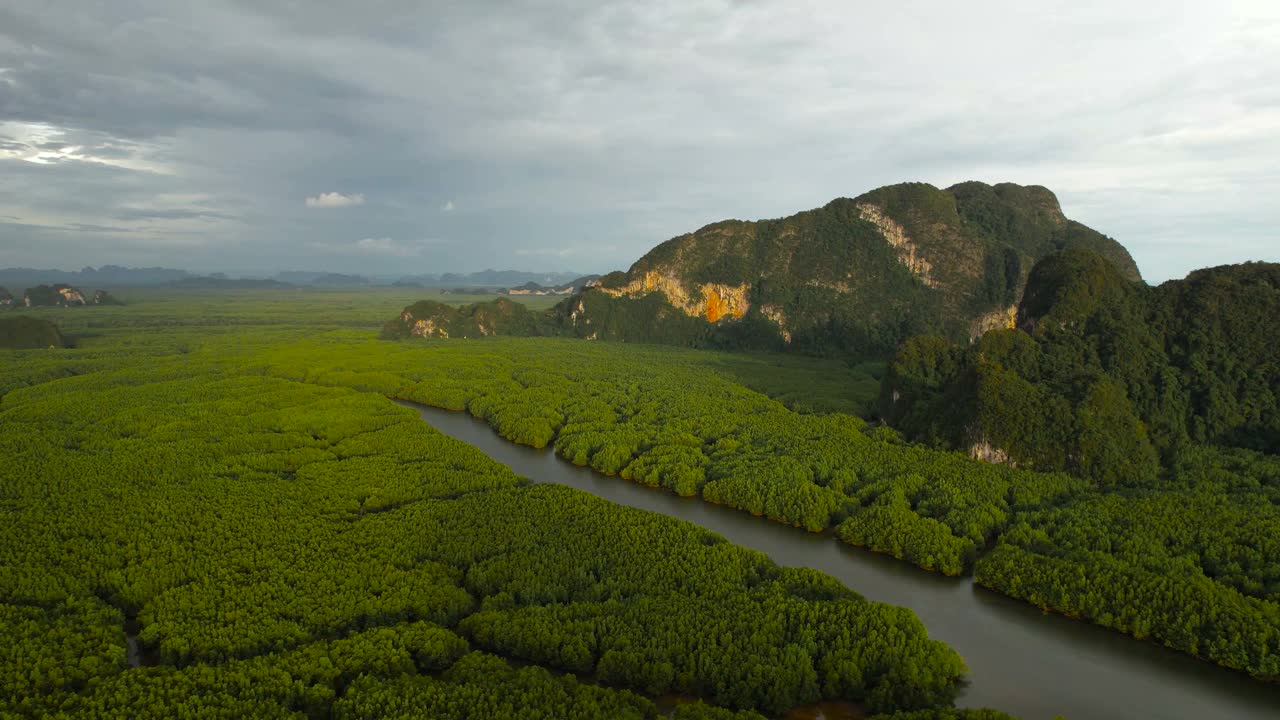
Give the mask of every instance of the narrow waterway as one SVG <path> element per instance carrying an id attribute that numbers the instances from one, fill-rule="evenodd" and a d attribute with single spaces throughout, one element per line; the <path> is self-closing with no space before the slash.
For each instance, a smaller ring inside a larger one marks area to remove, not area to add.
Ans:
<path id="1" fill-rule="evenodd" d="M 719 533 L 734 543 L 764 552 L 781 565 L 813 568 L 828 573 L 872 600 L 908 607 L 919 615 L 932 635 L 959 651 L 970 668 L 969 683 L 959 701 L 960 706 L 997 708 L 1029 720 L 1050 720 L 1060 714 L 1071 720 L 1207 720 L 1280 720 L 1280 686 L 1264 684 L 1172 651 L 1088 624 L 1044 613 L 1029 605 L 980 588 L 968 578 L 945 578 L 896 560 L 838 543 L 830 534 L 815 535 L 697 499 L 686 498 L 574 466 L 548 450 L 534 450 L 505 441 L 482 422 L 466 414 L 401 403 L 420 412 L 423 420 L 447 435 L 476 446 L 497 461 L 536 482 L 552 482 L 571 486 L 617 503 L 683 519 Z"/>

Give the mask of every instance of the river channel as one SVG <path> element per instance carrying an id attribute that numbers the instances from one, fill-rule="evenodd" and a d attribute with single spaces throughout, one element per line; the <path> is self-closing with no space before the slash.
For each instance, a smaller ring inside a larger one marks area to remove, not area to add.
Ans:
<path id="1" fill-rule="evenodd" d="M 898 560 L 841 544 L 828 533 L 814 534 L 693 498 L 686 498 L 572 465 L 549 450 L 538 450 L 510 443 L 467 414 L 402 403 L 420 412 L 423 420 L 445 434 L 472 445 L 532 481 L 568 485 L 613 502 L 678 518 L 717 532 L 736 544 L 764 552 L 780 565 L 813 568 L 829 574 L 870 599 L 913 609 L 932 634 L 961 653 L 971 672 L 958 704 L 963 707 L 994 707 L 1027 720 L 1049 720 L 1060 714 L 1071 720 L 1207 720 L 1280 720 L 1280 685 L 1267 685 L 1151 643 L 1141 642 L 1109 630 L 1043 612 L 1034 607 L 976 586 L 970 578 L 946 578 Z"/>

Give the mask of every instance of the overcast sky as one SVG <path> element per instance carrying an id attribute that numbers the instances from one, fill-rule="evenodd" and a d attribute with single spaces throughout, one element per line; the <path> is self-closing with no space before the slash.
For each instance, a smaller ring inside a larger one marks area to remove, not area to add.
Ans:
<path id="1" fill-rule="evenodd" d="M 919 180 L 943 186 L 967 179 L 1043 184 L 1057 192 L 1067 214 L 1127 244 L 1150 282 L 1181 276 L 1193 268 L 1248 259 L 1280 260 L 1280 1 L 917 2 L 648 0 L 637 2 L 311 2 L 280 0 L 3 0 L 0 4 L 0 265 L 70 268 L 107 263 L 231 271 L 302 269 L 403 273 L 499 268 L 598 271 L 625 267 L 659 241 L 722 218 L 778 217 L 897 181 Z"/>

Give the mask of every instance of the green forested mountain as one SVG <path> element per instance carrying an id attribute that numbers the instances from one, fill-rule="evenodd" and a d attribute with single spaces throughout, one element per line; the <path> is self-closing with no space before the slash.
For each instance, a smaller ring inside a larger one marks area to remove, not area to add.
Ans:
<path id="1" fill-rule="evenodd" d="M 1272 342 L 1280 333 L 1280 264 L 1255 263 L 1206 269 L 1154 288 L 1133 282 L 1098 253 L 1077 249 L 1047 257 L 1033 269 L 1017 315 L 1017 328 L 988 334 L 972 345 L 958 345 L 936 337 L 913 338 L 899 351 L 884 381 L 883 416 L 911 437 L 1041 469 L 1069 470 L 1106 484 L 1139 483 L 1153 479 L 1161 464 L 1189 445 L 1207 443 L 1280 453 L 1280 366 Z"/>
<path id="2" fill-rule="evenodd" d="M 1053 193 L 1042 187 L 968 182 L 943 190 L 919 182 L 883 187 L 852 199 L 840 198 L 820 208 L 777 220 L 719 222 L 660 244 L 624 272 L 607 276 L 600 286 L 560 308 L 565 324 L 575 335 L 628 340 L 637 338 L 734 347 L 787 347 L 814 352 L 836 351 L 867 355 L 892 352 L 901 340 L 927 331 L 960 340 L 1005 322 L 1035 261 L 1061 248 L 1088 247 L 1104 253 L 1132 280 L 1140 277 L 1131 257 L 1120 244 L 1064 216 Z M 637 308 L 637 303 L 655 306 L 666 313 Z"/>
<path id="3" fill-rule="evenodd" d="M 1054 194 L 1043 187 L 967 182 L 942 190 L 922 182 L 889 186 L 780 219 L 753 221 L 725 220 L 659 244 L 624 272 L 611 273 L 554 309 L 538 331 L 588 338 L 731 348 L 779 349 L 872 356 L 888 356 L 906 338 L 928 332 L 959 341 L 1008 324 L 1034 262 L 1064 248 L 1087 248 L 1103 254 L 1129 279 L 1140 280 L 1136 265 L 1121 244 L 1065 217 Z M 448 318 L 429 318 L 436 326 Z"/>

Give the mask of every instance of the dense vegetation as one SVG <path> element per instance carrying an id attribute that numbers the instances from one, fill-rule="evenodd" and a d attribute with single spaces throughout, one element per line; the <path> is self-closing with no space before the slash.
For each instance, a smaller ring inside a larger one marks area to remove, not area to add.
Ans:
<path id="1" fill-rule="evenodd" d="M 895 442 L 893 434 L 869 429 L 860 419 L 846 415 L 805 415 L 739 385 L 701 352 L 548 339 L 537 341 L 498 338 L 474 348 L 465 343 L 432 342 L 430 363 L 422 364 L 419 345 L 386 345 L 337 353 L 325 343 L 308 342 L 263 353 L 272 372 L 320 383 L 351 386 L 453 410 L 467 410 L 512 441 L 534 447 L 552 446 L 566 459 L 602 472 L 726 505 L 817 532 L 832 527 L 842 539 L 952 575 L 961 574 L 1018 507 L 1039 505 L 1085 486 L 1067 475 L 1023 472 Z M 299 351 L 308 357 L 304 366 L 291 359 Z"/>
<path id="2" fill-rule="evenodd" d="M 565 487 L 528 484 L 470 447 L 444 437 L 383 397 L 380 384 L 405 382 L 426 393 L 437 365 L 462 378 L 487 371 L 453 351 L 536 351 L 538 341 L 436 344 L 430 349 L 370 341 L 370 332 L 288 327 L 185 328 L 186 317 L 172 317 L 172 327 L 138 326 L 147 304 L 103 310 L 96 329 L 77 350 L 7 352 L 0 412 L 0 627 L 8 641 L 0 659 L 0 717 L 385 717 L 656 717 L 651 695 L 690 694 L 725 708 L 774 712 L 823 698 L 851 700 L 882 711 L 948 707 L 965 668 L 957 654 L 930 638 L 912 612 L 867 601 L 821 573 L 785 568 L 687 523 L 614 505 Z M 697 703 L 679 708 L 677 718 L 753 718 Z M 776 402 L 738 388 L 769 412 L 788 413 Z M 737 387 L 703 364 L 700 372 L 723 388 Z M 562 348 L 591 346 L 563 341 L 541 351 L 547 360 Z M 590 678 L 596 685 L 558 675 L 568 670 Z"/>
<path id="3" fill-rule="evenodd" d="M 980 584 L 1048 609 L 1091 620 L 1141 638 L 1153 638 L 1168 646 L 1265 679 L 1280 679 L 1280 459 L 1246 453 L 1221 458 L 1206 450 L 1182 469 L 1186 487 L 1159 491 L 1129 490 L 1086 496 L 1066 506 L 1027 513 L 1004 534 L 994 551 L 977 563 L 976 578 Z"/>
<path id="4" fill-rule="evenodd" d="M 884 415 L 908 436 L 1032 468 L 1069 472 L 1091 482 L 1097 490 L 1057 507 L 1029 510 L 1008 527 L 994 551 L 977 564 L 977 582 L 1047 608 L 1088 619 L 1266 678 L 1280 678 L 1280 496 L 1280 459 L 1250 450 L 1280 451 L 1280 365 L 1271 343 L 1280 332 L 1280 266 L 1258 263 L 1208 269 L 1154 288 L 1131 283 L 1096 253 L 1078 250 L 1049 257 L 1035 267 L 1019 310 L 1019 329 L 991 332 L 969 347 L 926 336 L 908 342 L 893 361 L 884 382 Z"/>
<path id="5" fill-rule="evenodd" d="M 1275 658 L 1280 656 L 1280 604 L 1274 594 L 1280 550 L 1261 538 L 1280 537 L 1280 499 L 1274 466 L 1266 456 L 1190 447 L 1180 455 L 1180 486 L 1104 494 L 1084 480 L 973 461 L 956 454 L 900 444 L 886 428 L 869 429 L 854 417 L 799 415 L 705 372 L 695 360 L 698 354 L 577 342 L 488 342 L 483 353 L 450 344 L 432 345 L 433 364 L 408 378 L 375 374 L 350 357 L 314 376 L 318 382 L 363 382 L 395 396 L 474 413 L 510 440 L 537 447 L 551 446 L 572 462 L 685 495 L 694 495 L 812 530 L 834 527 L 838 538 L 948 574 L 962 574 L 984 550 L 993 550 L 977 564 L 978 581 L 994 589 L 1165 644 L 1262 677 L 1276 677 Z M 1096 546 L 1085 552 L 1079 534 L 1087 527 Z M 1133 594 L 1140 585 L 1148 597 L 1136 602 Z M 327 365 L 313 352 L 313 364 Z"/>
<path id="6" fill-rule="evenodd" d="M 1102 484 L 1150 485 L 1183 449 L 1206 443 L 1280 452 L 1280 366 L 1273 343 L 1280 334 L 1280 265 L 1257 263 L 1208 269 L 1154 288 L 1129 282 L 1101 257 L 1085 250 L 1055 255 L 1037 264 L 1019 310 L 1019 329 L 989 334 L 974 346 L 962 347 L 935 338 L 918 338 L 907 344 L 895 359 L 885 383 L 884 415 L 910 437 L 958 447 L 986 441 L 1023 466 L 1071 471 Z"/>
<path id="7" fill-rule="evenodd" d="M 820 404 L 769 372 L 797 359 L 543 338 L 391 343 L 374 340 L 368 319 L 403 304 L 403 295 L 296 294 L 265 291 L 250 301 L 225 294 L 126 297 L 129 307 L 40 311 L 85 339 L 75 351 L 6 352 L 0 386 L 0 456 L 19 459 L 0 471 L 0 623 L 14 641 L 0 662 L 5 710 L 22 716 L 134 714 L 431 715 L 473 706 L 478 714 L 654 717 L 653 694 L 687 692 L 722 707 L 769 712 L 821 698 L 853 699 L 875 710 L 923 710 L 917 717 L 985 718 L 997 715 L 947 709 L 963 665 L 907 612 L 869 603 L 821 574 L 781 568 L 694 526 L 614 506 L 565 488 L 528 485 L 474 451 L 436 434 L 383 395 L 471 412 L 513 441 L 554 449 L 572 462 L 815 530 L 945 573 L 974 571 L 980 584 L 1271 680 L 1280 654 L 1280 471 L 1270 455 L 1177 445 L 1154 484 L 1111 482 L 976 462 L 961 454 L 905 444 L 896 433 L 843 414 L 803 414 L 788 408 Z M 805 373 L 844 385 L 854 367 L 803 358 Z M 728 717 L 720 707 L 688 706 L 679 717 Z M 142 644 L 141 667 L 130 664 L 125 628 Z M 787 398 L 786 405 L 742 386 L 743 382 Z M 577 672 L 603 688 L 548 673 Z"/>
<path id="8" fill-rule="evenodd" d="M 57 326 L 48 320 L 24 315 L 13 315 L 11 316 L 0 316 L 0 348 L 13 349 L 55 348 L 62 347 L 64 343 L 63 337 Z"/>

